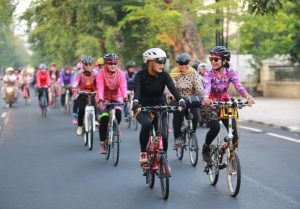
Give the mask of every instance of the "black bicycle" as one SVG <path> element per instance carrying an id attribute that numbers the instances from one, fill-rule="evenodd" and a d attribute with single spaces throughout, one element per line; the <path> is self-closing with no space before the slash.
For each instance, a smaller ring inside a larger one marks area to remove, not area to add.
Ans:
<path id="1" fill-rule="evenodd" d="M 176 150 L 176 154 L 179 160 L 182 160 L 184 155 L 184 151 L 188 149 L 189 153 L 190 161 L 192 166 L 194 167 L 197 165 L 198 159 L 198 152 L 199 150 L 197 137 L 193 129 L 193 127 L 192 120 L 193 116 L 189 108 L 188 109 L 188 113 L 187 117 L 183 117 L 185 118 L 182 124 L 181 130 L 182 134 L 182 138 L 183 140 L 182 144 L 178 145 L 175 147 L 173 148 Z"/>

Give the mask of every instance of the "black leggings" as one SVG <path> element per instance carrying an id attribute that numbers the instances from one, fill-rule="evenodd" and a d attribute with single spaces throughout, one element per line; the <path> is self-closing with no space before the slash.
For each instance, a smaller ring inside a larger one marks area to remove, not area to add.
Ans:
<path id="1" fill-rule="evenodd" d="M 205 143 L 206 145 L 210 145 L 216 137 L 218 134 L 220 130 L 220 125 L 219 120 L 212 120 L 208 122 L 209 130 L 206 136 Z M 237 142 L 239 136 L 238 136 L 236 120 L 233 117 L 232 121 L 233 135 L 233 143 Z M 228 132 L 228 119 L 222 119 L 221 121 L 225 126 Z"/>
<path id="2" fill-rule="evenodd" d="M 188 118 L 189 114 L 189 112 L 187 108 L 186 110 L 181 112 L 179 111 L 174 112 L 173 117 L 173 122 L 174 136 L 174 140 L 182 135 L 181 128 L 184 118 L 184 117 Z M 192 114 L 192 119 L 193 129 L 195 133 L 198 123 L 199 117 L 198 108 L 191 108 L 190 110 Z"/>
<path id="3" fill-rule="evenodd" d="M 68 88 L 69 90 L 70 96 L 70 100 L 72 96 L 72 89 L 68 87 L 64 87 L 64 92 L 65 93 L 61 94 L 61 106 L 64 106 L 65 104 L 66 89 Z"/>
<path id="4" fill-rule="evenodd" d="M 48 89 L 49 88 L 39 88 L 38 93 L 38 98 L 39 102 L 41 102 L 41 98 L 43 93 L 43 91 L 45 91 L 47 102 L 47 104 L 49 104 Z"/>
<path id="5" fill-rule="evenodd" d="M 141 128 L 139 138 L 140 142 L 140 146 L 141 152 L 146 152 L 146 148 L 148 143 L 150 130 L 152 129 L 152 125 L 154 125 L 156 131 L 157 129 L 157 118 L 154 118 L 152 122 L 149 115 L 149 113 L 145 112 L 140 112 L 136 117 L 137 121 L 141 124 Z M 163 139 L 164 151 L 167 152 L 168 146 L 168 142 L 166 137 L 167 135 L 167 114 L 165 113 L 161 115 L 162 129 L 162 135 Z"/>
<path id="6" fill-rule="evenodd" d="M 105 141 L 105 140 L 107 136 L 107 130 L 109 119 L 109 115 L 105 115 L 110 113 L 107 112 L 106 110 L 105 112 L 101 114 L 100 123 L 99 133 L 100 137 L 100 141 Z M 122 117 L 122 111 L 120 109 L 116 109 L 115 112 L 116 118 L 118 122 L 118 124 L 120 124 Z"/>

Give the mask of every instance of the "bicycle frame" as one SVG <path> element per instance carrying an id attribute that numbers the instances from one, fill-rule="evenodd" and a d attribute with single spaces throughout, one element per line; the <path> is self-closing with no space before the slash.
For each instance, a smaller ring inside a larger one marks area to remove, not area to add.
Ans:
<path id="1" fill-rule="evenodd" d="M 80 91 L 79 94 L 84 94 L 88 96 L 87 101 L 88 99 L 88 102 L 85 108 L 84 121 L 84 126 L 85 130 L 88 130 L 89 129 L 89 125 L 88 118 L 89 120 L 89 115 L 92 115 L 93 121 L 94 121 L 92 129 L 93 133 L 96 129 L 95 124 L 95 110 L 93 104 L 92 106 L 92 101 L 91 101 L 93 96 L 97 93 L 95 92 L 88 92 Z"/>

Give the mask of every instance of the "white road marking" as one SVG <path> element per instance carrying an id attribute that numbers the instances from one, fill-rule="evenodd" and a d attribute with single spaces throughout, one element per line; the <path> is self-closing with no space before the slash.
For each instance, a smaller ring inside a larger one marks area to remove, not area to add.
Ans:
<path id="1" fill-rule="evenodd" d="M 292 138 L 280 135 L 272 133 L 265 133 L 268 135 L 272 136 L 286 140 L 298 143 L 300 143 L 300 140 L 299 140 Z"/>
<path id="2" fill-rule="evenodd" d="M 252 131 L 258 132 L 262 132 L 262 130 L 249 127 L 245 126 L 240 126 L 240 128 Z"/>
<path id="3" fill-rule="evenodd" d="M 1 118 L 5 118 L 7 116 L 7 112 L 3 112 L 1 115 Z"/>

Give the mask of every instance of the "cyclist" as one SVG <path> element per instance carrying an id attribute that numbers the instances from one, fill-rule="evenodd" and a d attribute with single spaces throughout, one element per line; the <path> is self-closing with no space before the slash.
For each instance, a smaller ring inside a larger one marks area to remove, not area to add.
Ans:
<path id="1" fill-rule="evenodd" d="M 231 55 L 230 51 L 226 47 L 222 46 L 215 46 L 210 52 L 210 60 L 212 65 L 212 69 L 206 72 L 204 76 L 204 87 L 205 93 L 203 101 L 204 105 L 210 105 L 213 100 L 224 101 L 230 99 L 228 92 L 229 85 L 232 83 L 236 89 L 242 96 L 246 98 L 250 106 L 255 103 L 252 97 L 241 84 L 235 71 L 230 67 L 229 63 Z M 228 131 L 228 121 L 224 119 L 220 119 L 217 110 L 209 106 L 205 108 L 209 116 L 209 120 L 208 124 L 209 130 L 206 136 L 205 142 L 202 148 L 203 160 L 210 163 L 209 151 L 210 153 L 210 146 L 209 146 L 218 134 L 220 130 L 220 126 L 219 121 L 221 120 L 225 126 Z M 238 134 L 236 121 L 237 120 L 233 119 L 233 142 L 235 147 L 238 146 Z"/>
<path id="2" fill-rule="evenodd" d="M 97 81 L 97 95 L 99 100 L 101 112 L 100 119 L 100 126 L 99 131 L 100 137 L 100 141 L 99 154 L 105 154 L 106 152 L 105 141 L 107 132 L 107 128 L 109 120 L 109 115 L 107 111 L 107 106 L 103 105 L 103 102 L 118 102 L 122 103 L 127 100 L 127 96 L 126 81 L 124 72 L 118 67 L 118 63 L 119 59 L 116 54 L 111 53 L 104 56 L 104 66 L 100 72 L 96 75 Z M 122 114 L 121 107 L 116 107 L 116 116 L 118 123 L 120 123 Z"/>
<path id="3" fill-rule="evenodd" d="M 20 80 L 21 88 L 21 89 L 23 93 L 26 89 L 27 93 L 26 91 L 28 98 L 30 97 L 30 93 L 29 89 L 30 85 L 32 82 L 32 77 L 25 68 L 24 70 L 23 68 Z"/>
<path id="4" fill-rule="evenodd" d="M 127 91 L 134 91 L 134 82 L 136 71 L 136 63 L 132 60 L 130 60 L 126 63 L 125 68 L 125 74 L 127 85 Z M 128 120 L 128 105 L 124 106 L 124 113 L 126 121 Z M 130 95 L 131 94 L 128 94 L 128 98 Z"/>
<path id="5" fill-rule="evenodd" d="M 46 64 L 42 63 L 41 65 L 40 63 L 39 70 L 38 70 L 36 75 L 36 79 L 38 90 L 38 95 L 39 105 L 41 105 L 41 98 L 44 90 L 46 94 L 47 104 L 49 104 L 49 98 L 48 89 L 50 85 L 50 75 L 48 70 Z"/>
<path id="6" fill-rule="evenodd" d="M 5 92 L 7 85 L 12 85 L 14 89 L 14 99 L 17 100 L 18 94 L 18 90 L 16 86 L 17 78 L 15 74 L 14 73 L 14 69 L 12 67 L 8 67 L 5 72 L 6 72 L 5 77 L 4 75 L 3 80 L 5 84 L 5 85 L 6 86 L 2 87 L 2 90 L 3 100 L 7 99 L 5 98 L 6 94 Z"/>
<path id="7" fill-rule="evenodd" d="M 185 106 L 185 101 L 181 97 L 180 93 L 176 89 L 171 77 L 168 73 L 164 71 L 166 60 L 166 53 L 162 49 L 158 48 L 150 48 L 143 53 L 143 60 L 145 64 L 145 68 L 137 73 L 135 79 L 133 110 L 137 113 L 136 117 L 138 121 L 141 125 L 140 136 L 139 134 L 140 146 L 141 152 L 139 161 L 142 167 L 145 168 L 147 167 L 147 155 L 146 148 L 148 141 L 149 137 L 149 133 L 152 127 L 152 123 L 157 124 L 157 122 L 155 119 L 152 121 L 149 114 L 145 112 L 141 112 L 141 106 L 146 106 L 165 105 L 164 92 L 166 85 L 171 93 L 179 103 L 180 106 Z M 168 143 L 166 138 L 167 120 L 166 114 L 163 114 L 161 119 L 162 125 L 162 130 L 164 149 L 166 153 L 168 148 Z"/>
<path id="8" fill-rule="evenodd" d="M 84 56 L 82 60 L 83 65 L 83 69 L 79 71 L 77 75 L 73 84 L 73 93 L 75 93 L 77 89 L 81 91 L 88 92 L 92 92 L 96 90 L 96 78 L 94 73 L 93 72 L 94 59 L 90 56 Z M 77 132 L 76 130 L 77 135 L 82 135 L 83 131 L 83 122 L 84 118 L 85 108 L 87 104 L 87 96 L 83 94 L 79 94 L 79 95 L 77 99 L 78 107 L 78 125 Z M 95 107 L 95 98 L 94 99 L 93 97 L 92 102 Z"/>
<path id="9" fill-rule="evenodd" d="M 172 71 L 170 75 L 173 79 L 176 87 L 182 96 L 187 97 L 199 99 L 199 95 L 202 88 L 201 84 L 201 80 L 199 75 L 196 70 L 189 65 L 190 60 L 190 56 L 186 53 L 181 53 L 176 57 L 176 61 L 177 65 Z M 173 115 L 173 121 L 174 137 L 175 141 L 174 146 L 175 147 L 182 144 L 183 142 L 181 128 L 184 117 L 188 117 L 189 113 L 187 108 L 184 112 L 175 111 Z M 196 131 L 198 120 L 198 108 L 189 108 L 193 116 L 192 117 L 193 130 Z"/>
<path id="10" fill-rule="evenodd" d="M 73 65 L 66 65 L 64 69 L 60 74 L 60 78 L 61 94 L 61 104 L 63 108 L 65 104 L 65 102 L 66 90 L 69 89 L 70 95 L 71 98 L 72 94 L 72 90 L 71 92 L 72 86 L 72 72 L 71 72 L 73 67 L 71 66 Z"/>
<path id="11" fill-rule="evenodd" d="M 73 94 L 74 99 L 73 104 L 73 110 L 72 119 L 73 117 L 72 122 L 75 125 L 79 124 L 78 123 L 78 107 L 77 94 Z M 77 67 L 75 71 L 74 71 L 72 75 L 73 75 L 72 78 L 73 82 L 74 82 L 79 72 L 83 67 L 83 66 L 82 62 L 78 62 L 76 67 Z"/>
<path id="12" fill-rule="evenodd" d="M 49 70 L 51 80 L 53 80 L 57 81 L 59 77 L 59 70 L 58 72 L 56 63 L 52 63 L 50 67 L 50 72 Z"/>

